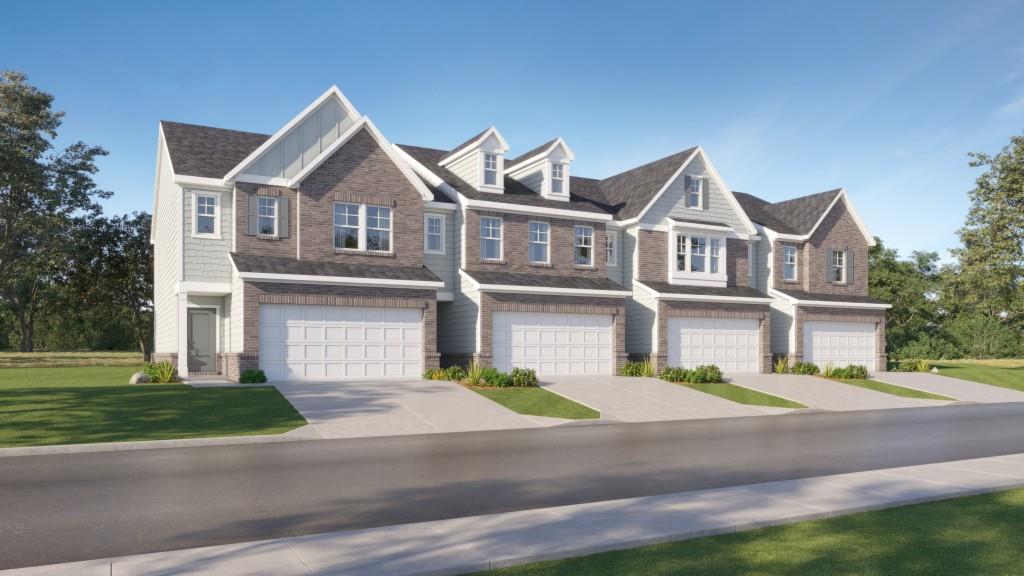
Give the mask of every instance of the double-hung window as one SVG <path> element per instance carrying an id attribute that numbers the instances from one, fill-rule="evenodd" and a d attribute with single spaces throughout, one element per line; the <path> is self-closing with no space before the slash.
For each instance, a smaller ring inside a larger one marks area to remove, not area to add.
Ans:
<path id="1" fill-rule="evenodd" d="M 278 232 L 277 227 L 277 197 L 271 197 L 259 196 L 257 201 L 258 205 L 257 233 L 261 236 L 277 236 Z"/>
<path id="2" fill-rule="evenodd" d="M 606 233 L 606 262 L 607 266 L 617 266 L 617 238 L 618 240 L 617 232 L 609 229 Z"/>
<path id="3" fill-rule="evenodd" d="M 727 248 L 724 237 L 716 236 L 700 235 L 681 232 L 675 232 L 675 240 L 674 251 L 669 254 L 670 259 L 674 257 L 674 266 L 671 276 L 676 278 L 685 279 L 725 281 Z"/>
<path id="4" fill-rule="evenodd" d="M 687 237 L 682 234 L 676 235 L 676 271 L 683 272 L 687 270 L 686 266 L 687 252 Z"/>
<path id="5" fill-rule="evenodd" d="M 501 218 L 495 217 L 481 217 L 480 222 L 480 258 L 484 260 L 500 261 L 502 257 L 502 222 Z"/>
<path id="6" fill-rule="evenodd" d="M 498 157 L 496 154 L 486 153 L 484 155 L 484 185 L 497 186 L 498 168 Z"/>
<path id="7" fill-rule="evenodd" d="M 351 203 L 334 203 L 334 246 L 338 249 L 359 249 L 360 228 L 359 219 L 360 204 Z"/>
<path id="8" fill-rule="evenodd" d="M 391 251 L 391 209 L 387 207 L 375 206 L 366 206 L 366 250 L 373 251 L 387 252 Z"/>
<path id="9" fill-rule="evenodd" d="M 691 264 L 690 271 L 702 273 L 706 271 L 705 265 L 707 242 L 706 237 L 695 236 L 690 237 L 691 247 L 690 253 L 691 259 Z"/>
<path id="10" fill-rule="evenodd" d="M 217 205 L 218 198 L 216 195 L 198 194 L 195 197 L 195 228 L 194 233 L 197 235 L 216 236 L 218 234 L 217 217 L 218 206 Z"/>
<path id="11" fill-rule="evenodd" d="M 574 228 L 574 241 L 575 263 L 578 266 L 594 266 L 594 253 L 593 255 L 594 245 L 593 238 L 594 234 L 593 227 L 576 225 Z"/>
<path id="12" fill-rule="evenodd" d="M 694 177 L 687 177 L 687 207 L 701 209 L 702 207 L 702 179 Z"/>
<path id="13" fill-rule="evenodd" d="M 782 255 L 783 259 L 783 279 L 786 281 L 797 281 L 797 262 L 798 254 L 797 247 L 792 245 L 783 245 L 783 251 Z"/>
<path id="14" fill-rule="evenodd" d="M 720 246 L 721 240 L 718 238 L 710 238 L 710 252 L 709 257 L 710 261 L 709 270 L 711 274 L 719 274 L 720 258 Z"/>
<path id="15" fill-rule="evenodd" d="M 831 254 L 831 268 L 830 270 L 832 283 L 846 283 L 846 254 L 845 250 L 833 250 Z"/>
<path id="16" fill-rule="evenodd" d="M 441 254 L 445 253 L 444 242 L 444 223 L 445 219 L 443 215 L 427 214 L 424 219 L 424 235 L 425 233 L 424 246 L 425 252 L 430 253 Z"/>
<path id="17" fill-rule="evenodd" d="M 539 264 L 548 264 L 550 261 L 550 246 L 549 239 L 550 225 L 546 222 L 538 222 L 530 221 L 529 226 L 528 255 L 530 263 Z"/>
<path id="18" fill-rule="evenodd" d="M 551 179 L 552 193 L 559 194 L 563 193 L 564 187 L 564 165 L 556 163 L 552 164 Z"/>

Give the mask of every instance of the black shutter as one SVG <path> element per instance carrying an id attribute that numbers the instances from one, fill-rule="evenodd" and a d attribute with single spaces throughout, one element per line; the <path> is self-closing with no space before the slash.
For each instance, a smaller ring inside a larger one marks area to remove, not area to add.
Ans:
<path id="1" fill-rule="evenodd" d="M 833 282 L 832 269 L 832 263 L 834 248 L 829 247 L 825 254 L 825 272 L 826 282 L 830 284 L 834 283 Z"/>
<path id="2" fill-rule="evenodd" d="M 287 197 L 278 197 L 277 201 L 278 223 L 278 238 L 289 238 L 289 202 Z"/>
<path id="3" fill-rule="evenodd" d="M 703 210 L 709 210 L 709 187 L 710 183 L 708 178 L 701 178 L 701 186 L 702 202 L 701 206 Z"/>
<path id="4" fill-rule="evenodd" d="M 246 194 L 247 212 L 247 235 L 254 236 L 258 234 L 258 205 L 257 196 L 254 194 Z"/>
<path id="5" fill-rule="evenodd" d="M 847 284 L 854 285 L 854 251 L 848 247 L 845 248 L 846 262 L 846 280 Z"/>

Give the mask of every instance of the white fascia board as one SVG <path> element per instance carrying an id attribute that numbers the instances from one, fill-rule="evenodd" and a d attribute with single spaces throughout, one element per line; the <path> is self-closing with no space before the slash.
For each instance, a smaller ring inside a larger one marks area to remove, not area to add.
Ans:
<path id="1" fill-rule="evenodd" d="M 367 124 L 368 118 L 364 116 L 357 121 L 351 126 L 324 150 L 290 179 L 286 179 L 286 187 L 294 188 L 314 170 L 319 167 L 322 163 L 344 145 Z"/>
<path id="2" fill-rule="evenodd" d="M 274 177 L 252 174 L 240 174 L 233 179 L 232 182 L 238 182 L 283 187 L 288 187 L 289 179 L 282 177 Z"/>
<path id="3" fill-rule="evenodd" d="M 155 164 L 156 168 L 153 198 L 153 206 L 149 241 L 151 245 L 155 243 L 155 233 L 157 229 L 158 208 L 159 204 L 160 180 L 162 161 L 163 157 L 166 157 L 167 167 L 173 175 L 173 167 L 171 163 L 169 152 L 167 151 L 165 137 L 162 122 L 158 122 L 158 130 L 157 155 Z"/>
<path id="4" fill-rule="evenodd" d="M 710 230 L 727 232 L 734 231 L 733 227 L 727 226 L 723 226 L 691 222 L 684 222 L 675 220 L 671 218 L 666 218 L 673 228 L 688 228 L 704 230 Z"/>
<path id="5" fill-rule="evenodd" d="M 495 126 L 490 126 L 482 135 L 472 142 L 467 144 L 455 154 L 439 162 L 438 165 L 443 167 L 456 161 L 469 153 L 479 149 L 477 148 L 493 134 L 499 142 L 502 155 L 508 151 L 509 147 L 508 143 L 502 136 Z"/>
<path id="6" fill-rule="evenodd" d="M 526 159 L 512 166 L 506 167 L 506 173 L 517 172 L 527 168 L 531 168 L 533 163 L 538 163 L 546 159 L 557 147 L 561 147 L 569 161 L 574 161 L 575 157 L 574 153 L 564 140 L 559 136 L 550 146 L 536 155 Z"/>
<path id="7" fill-rule="evenodd" d="M 622 222 L 630 224 L 640 221 L 645 214 L 649 211 L 671 185 L 699 153 L 700 149 L 699 146 L 665 182 L 658 191 L 636 217 L 630 219 Z"/>
<path id="8" fill-rule="evenodd" d="M 518 213 L 530 215 L 561 216 L 578 220 L 609 222 L 613 220 L 611 215 L 598 213 L 555 208 L 543 207 L 487 201 L 466 198 L 460 195 L 462 204 L 465 208 L 490 210 L 511 213 Z"/>
<path id="9" fill-rule="evenodd" d="M 432 209 L 450 211 L 456 211 L 456 205 L 448 203 L 442 202 L 432 201 L 428 201 L 424 203 L 424 209 Z"/>
<path id="10" fill-rule="evenodd" d="M 485 284 L 478 284 L 478 289 L 482 292 L 527 293 L 534 293 L 552 295 L 563 295 L 619 298 L 631 296 L 631 291 L 594 290 L 588 289 L 558 288 L 531 286 L 501 285 Z"/>
<path id="11" fill-rule="evenodd" d="M 804 300 L 798 299 L 774 289 L 769 289 L 769 294 L 784 300 L 794 305 L 799 306 L 826 307 L 861 309 L 874 309 L 883 310 L 892 308 L 891 304 L 883 303 L 868 303 Z"/>
<path id="12" fill-rule="evenodd" d="M 176 283 L 175 288 L 175 293 L 185 293 L 195 295 L 226 295 L 232 293 L 232 287 L 231 282 L 214 282 L 192 281 L 181 281 Z"/>
<path id="13" fill-rule="evenodd" d="M 842 200 L 855 223 L 867 242 L 868 246 L 876 246 L 875 239 L 853 206 L 848 197 L 845 189 L 840 188 L 840 192 L 826 210 L 822 214 L 811 230 L 806 236 L 808 240 L 814 234 L 825 218 L 834 208 L 839 201 Z"/>
<path id="14" fill-rule="evenodd" d="M 765 304 L 769 303 L 773 300 L 767 297 L 763 298 L 753 297 L 724 296 L 712 295 L 681 294 L 657 292 L 652 291 L 655 299 L 666 300 L 696 301 L 709 302 L 746 303 L 759 304 Z"/>
<path id="15" fill-rule="evenodd" d="M 440 281 L 395 280 L 391 279 L 309 275 L 248 272 L 238 272 L 238 277 L 244 280 L 264 282 L 279 283 L 324 284 L 353 285 L 375 287 L 388 287 L 434 289 L 444 287 L 444 283 Z"/>
<path id="16" fill-rule="evenodd" d="M 392 148 L 398 158 L 404 161 L 414 173 L 427 181 L 430 185 L 438 188 L 447 196 L 457 203 L 459 202 L 460 194 L 428 168 L 399 147 L 397 144 L 392 144 Z"/>
<path id="17" fill-rule="evenodd" d="M 711 161 L 701 147 L 698 147 L 698 152 L 703 160 L 707 170 L 715 180 L 721 190 L 722 190 L 733 209 L 740 217 L 746 227 L 749 234 L 756 234 L 756 230 L 753 223 L 737 200 L 732 192 L 718 172 Z"/>
<path id="18" fill-rule="evenodd" d="M 240 173 L 263 154 L 267 150 L 284 137 L 290 130 L 296 126 L 306 117 L 313 112 L 330 97 L 334 97 L 338 99 L 347 116 L 356 120 L 360 119 L 361 115 L 344 95 L 337 86 L 333 85 L 319 97 L 275 133 L 224 176 L 224 182 L 232 181 Z"/>
<path id="19" fill-rule="evenodd" d="M 192 188 L 194 187 L 205 188 L 224 191 L 234 189 L 231 185 L 224 184 L 223 180 L 219 178 L 202 177 L 185 175 L 174 175 L 174 182 L 180 186 Z"/>

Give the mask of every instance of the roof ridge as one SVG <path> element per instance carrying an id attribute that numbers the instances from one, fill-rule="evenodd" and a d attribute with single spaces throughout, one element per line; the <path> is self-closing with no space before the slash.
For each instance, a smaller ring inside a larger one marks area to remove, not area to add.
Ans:
<path id="1" fill-rule="evenodd" d="M 556 137 L 520 155 L 513 159 L 507 161 L 507 165 L 513 166 L 551 146 L 558 141 L 560 137 Z"/>
<path id="2" fill-rule="evenodd" d="M 256 136 L 270 137 L 270 134 L 245 130 L 241 130 L 230 128 L 226 128 L 201 124 L 188 123 L 162 119 L 158 121 L 162 124 L 167 124 L 179 126 L 201 128 L 209 130 L 215 130 L 245 134 Z"/>
<path id="3" fill-rule="evenodd" d="M 446 155 L 439 159 L 439 163 L 450 157 L 453 156 L 473 143 L 493 128 L 493 126 L 489 126 L 478 133 L 450 150 Z"/>

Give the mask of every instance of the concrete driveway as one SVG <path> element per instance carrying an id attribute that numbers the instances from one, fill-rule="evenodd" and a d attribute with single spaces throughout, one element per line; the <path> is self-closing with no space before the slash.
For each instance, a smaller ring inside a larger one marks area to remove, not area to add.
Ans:
<path id="1" fill-rule="evenodd" d="M 900 397 L 814 376 L 765 374 L 742 374 L 730 379 L 739 385 L 799 402 L 809 407 L 832 411 L 867 410 L 945 405 L 950 402 Z"/>
<path id="2" fill-rule="evenodd" d="M 346 438 L 527 428 L 549 425 L 561 421 L 520 415 L 453 382 L 411 380 L 400 381 L 326 382 L 274 383 L 276 387 L 307 420 L 314 431 L 322 438 Z"/>
<path id="3" fill-rule="evenodd" d="M 1024 392 L 1017 391 L 997 386 L 977 383 L 931 373 L 911 372 L 884 372 L 873 375 L 876 380 L 954 398 L 963 401 L 983 403 L 1024 402 Z"/>
<path id="4" fill-rule="evenodd" d="M 653 378 L 608 376 L 541 377 L 541 386 L 549 390 L 600 411 L 603 419 L 627 422 L 640 422 L 753 416 L 786 413 L 789 409 L 755 406 L 740 404 L 682 386 Z"/>

